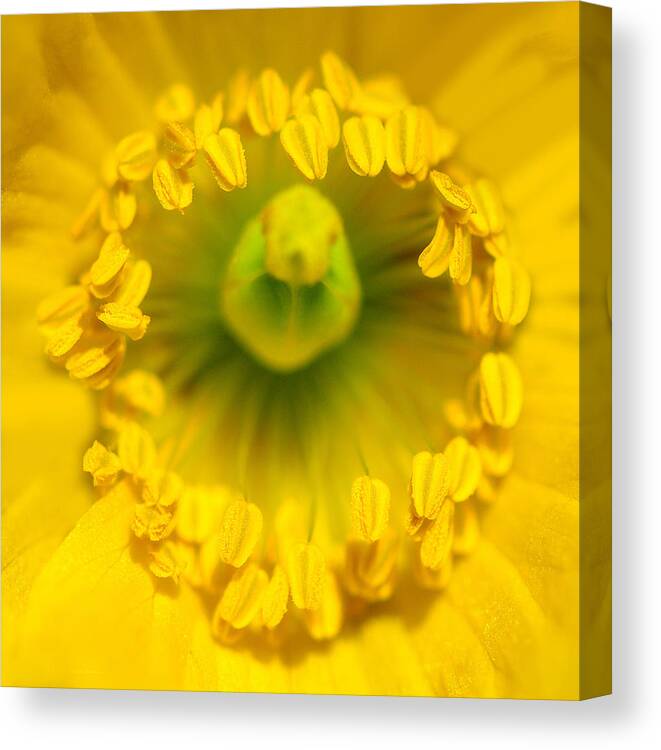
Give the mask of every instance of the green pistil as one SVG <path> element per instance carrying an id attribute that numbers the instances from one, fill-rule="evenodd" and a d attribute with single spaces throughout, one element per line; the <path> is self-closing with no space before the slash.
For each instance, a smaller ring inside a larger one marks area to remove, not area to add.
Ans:
<path id="1" fill-rule="evenodd" d="M 274 370 L 289 371 L 303 367 L 321 353 L 344 339 L 352 329 L 360 306 L 361 288 L 341 218 L 334 206 L 316 189 L 302 184 L 278 193 L 257 216 L 248 222 L 234 250 L 221 287 L 221 306 L 228 324 L 238 339 L 263 363 Z"/>

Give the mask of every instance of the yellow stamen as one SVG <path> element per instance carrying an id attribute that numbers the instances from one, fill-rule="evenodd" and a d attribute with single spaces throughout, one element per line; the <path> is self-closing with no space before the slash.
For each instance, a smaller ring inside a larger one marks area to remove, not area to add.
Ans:
<path id="1" fill-rule="evenodd" d="M 288 121 L 281 130 L 280 137 L 283 147 L 294 163 L 304 176 L 310 180 L 323 179 L 326 175 L 328 164 L 328 146 L 320 123 L 316 116 L 309 114 L 303 114 Z"/>
<path id="2" fill-rule="evenodd" d="M 83 336 L 85 330 L 77 321 L 71 321 L 61 325 L 50 334 L 45 349 L 45 353 L 50 357 L 56 360 L 70 353 Z"/>
<path id="3" fill-rule="evenodd" d="M 264 592 L 261 611 L 262 621 L 265 627 L 271 630 L 278 626 L 286 613 L 289 596 L 289 584 L 284 570 L 280 565 L 276 565 L 274 569 L 270 580 Z"/>
<path id="4" fill-rule="evenodd" d="M 483 469 L 489 475 L 495 477 L 505 476 L 511 469 L 513 461 L 513 449 L 511 437 L 511 433 L 507 430 L 485 425 L 478 436 L 476 441 Z"/>
<path id="5" fill-rule="evenodd" d="M 89 306 L 89 295 L 86 289 L 80 285 L 72 285 L 56 291 L 40 303 L 37 309 L 37 321 L 43 333 L 58 329 L 63 323 L 78 321 Z"/>
<path id="6" fill-rule="evenodd" d="M 319 605 L 313 609 L 307 609 L 304 613 L 305 621 L 312 638 L 319 641 L 332 639 L 339 633 L 343 619 L 343 602 L 336 576 L 329 571 L 325 571 L 322 584 Z"/>
<path id="7" fill-rule="evenodd" d="M 171 542 L 166 542 L 157 548 L 150 551 L 150 560 L 148 564 L 149 571 L 156 577 L 163 579 L 171 578 L 176 583 L 178 583 L 182 570 L 186 567 L 181 559 L 176 546 Z"/>
<path id="8" fill-rule="evenodd" d="M 168 508 L 179 502 L 184 490 L 184 486 L 182 480 L 175 472 L 169 471 L 157 471 L 152 473 L 144 483 L 141 495 L 142 500 L 145 504 L 150 506 L 157 505 L 163 508 Z"/>
<path id="9" fill-rule="evenodd" d="M 115 481 L 121 468 L 121 464 L 118 456 L 114 453 L 108 450 L 104 445 L 95 440 L 93 444 L 85 453 L 83 459 L 83 471 L 90 473 L 93 479 L 93 483 L 95 487 L 104 487 L 112 485 Z"/>
<path id="10" fill-rule="evenodd" d="M 102 228 L 107 232 L 124 231 L 132 225 L 137 209 L 137 203 L 135 195 L 127 184 L 117 184 L 108 192 L 103 192 L 99 205 L 99 218 Z"/>
<path id="11" fill-rule="evenodd" d="M 141 479 L 145 479 L 149 477 L 153 469 L 156 458 L 156 450 L 154 442 L 148 431 L 135 422 L 128 422 L 121 430 L 118 437 L 118 453 L 123 470 L 135 477 Z"/>
<path id="12" fill-rule="evenodd" d="M 419 584 L 424 588 L 434 591 L 441 591 L 447 587 L 452 576 L 453 568 L 453 556 L 450 549 L 446 558 L 436 571 L 424 566 L 420 560 L 419 556 L 416 556 L 414 567 L 415 576 Z"/>
<path id="13" fill-rule="evenodd" d="M 388 529 L 384 535 L 376 542 L 372 543 L 357 541 L 350 542 L 347 546 L 346 567 L 346 584 L 350 593 L 370 601 L 382 601 L 390 597 L 393 590 L 399 546 L 397 535 L 392 529 Z"/>
<path id="14" fill-rule="evenodd" d="M 495 331 L 496 321 L 493 313 L 490 281 L 487 290 L 479 276 L 473 275 L 467 285 L 454 285 L 458 302 L 459 321 L 461 329 L 465 334 L 477 337 L 491 337 Z"/>
<path id="15" fill-rule="evenodd" d="M 352 526 L 353 533 L 359 538 L 371 542 L 378 540 L 385 533 L 388 523 L 390 504 L 390 491 L 388 487 L 383 481 L 366 476 L 361 476 L 355 480 L 352 487 L 351 500 Z"/>
<path id="16" fill-rule="evenodd" d="M 97 259 L 90 268 L 89 278 L 91 283 L 90 289 L 96 298 L 105 298 L 114 292 L 120 280 L 120 275 L 130 255 L 129 249 L 123 244 L 121 236 L 116 232 L 108 235 L 101 248 Z"/>
<path id="17" fill-rule="evenodd" d="M 469 195 L 476 210 L 469 216 L 468 225 L 471 231 L 478 236 L 485 237 L 501 233 L 504 228 L 504 213 L 498 192 L 495 187 L 488 179 L 478 179 L 466 187 L 466 191 Z"/>
<path id="18" fill-rule="evenodd" d="M 439 171 L 434 170 L 430 174 L 430 179 L 437 192 L 443 205 L 453 211 L 459 216 L 465 215 L 468 216 L 474 209 L 472 201 L 468 192 L 455 183 L 450 176 Z"/>
<path id="19" fill-rule="evenodd" d="M 289 89 L 275 70 L 268 68 L 262 72 L 257 80 L 253 83 L 248 97 L 247 108 L 249 118 L 253 128 L 258 135 L 265 136 L 278 131 L 282 128 L 289 114 L 290 108 L 290 98 Z"/>
<path id="20" fill-rule="evenodd" d="M 399 79 L 394 76 L 380 76 L 362 82 L 359 90 L 352 104 L 352 110 L 362 115 L 371 115 L 385 121 L 393 114 L 409 105 L 409 101 Z"/>
<path id="21" fill-rule="evenodd" d="M 322 551 L 313 543 L 298 543 L 291 548 L 288 555 L 288 575 L 292 598 L 298 608 L 306 610 L 313 610 L 318 608 L 321 603 L 326 573 L 326 564 Z"/>
<path id="22" fill-rule="evenodd" d="M 163 123 L 174 122 L 182 122 L 187 120 L 192 117 L 195 106 L 195 99 L 193 93 L 189 87 L 184 84 L 174 84 L 166 90 L 158 100 L 155 106 L 155 114 L 158 120 Z"/>
<path id="23" fill-rule="evenodd" d="M 151 173 L 156 157 L 156 140 L 154 134 L 149 131 L 141 131 L 132 134 L 123 139 L 116 147 L 117 171 L 120 177 L 129 181 L 140 181 L 146 179 Z"/>
<path id="24" fill-rule="evenodd" d="M 435 519 L 448 493 L 449 477 L 449 469 L 446 457 L 441 453 L 433 454 L 426 451 L 417 453 L 413 458 L 410 486 L 410 495 L 416 515 L 422 518 Z"/>
<path id="25" fill-rule="evenodd" d="M 343 141 L 347 161 L 351 169 L 360 176 L 377 176 L 383 168 L 386 153 L 385 148 L 385 133 L 383 125 L 376 117 L 365 115 L 367 116 L 349 118 L 342 126 Z"/>
<path id="26" fill-rule="evenodd" d="M 242 498 L 231 503 L 224 512 L 220 534 L 220 556 L 222 561 L 237 568 L 244 564 L 253 551 L 261 534 L 263 522 L 262 512 L 255 504 L 247 502 Z"/>
<path id="27" fill-rule="evenodd" d="M 495 317 L 501 322 L 511 325 L 517 325 L 525 318 L 529 305 L 531 288 L 529 276 L 521 264 L 514 260 L 503 257 L 497 259 L 494 264 L 493 307 Z"/>
<path id="28" fill-rule="evenodd" d="M 71 226 L 70 232 L 73 239 L 78 240 L 94 228 L 97 218 L 99 215 L 101 203 L 104 200 L 105 192 L 102 188 L 98 188 L 93 193 L 83 211 L 78 215 Z"/>
<path id="29" fill-rule="evenodd" d="M 480 375 L 480 400 L 481 410 L 484 418 L 489 424 L 506 428 L 512 428 L 518 420 L 521 411 L 523 398 L 523 388 L 519 370 L 510 356 L 504 353 L 487 353 L 482 358 L 479 369 Z"/>
<path id="30" fill-rule="evenodd" d="M 182 210 L 191 204 L 193 197 L 193 184 L 185 172 L 177 171 L 166 159 L 161 159 L 155 165 L 152 179 L 154 192 L 163 208 L 167 210 Z"/>
<path id="31" fill-rule="evenodd" d="M 340 123 L 337 111 L 332 98 L 326 90 L 317 88 L 308 95 L 303 96 L 295 106 L 294 110 L 296 115 L 309 114 L 314 115 L 319 121 L 327 145 L 330 150 L 339 144 L 340 134 Z"/>
<path id="32" fill-rule="evenodd" d="M 132 530 L 135 536 L 140 539 L 148 539 L 149 541 L 156 542 L 163 540 L 171 534 L 174 526 L 172 512 L 167 509 L 156 506 L 147 505 L 143 503 L 138 503 L 135 507 L 135 513 L 132 525 Z"/>
<path id="33" fill-rule="evenodd" d="M 434 570 L 439 570 L 442 566 L 451 552 L 453 536 L 454 516 L 455 504 L 448 498 L 443 504 L 436 518 L 424 533 L 420 549 L 420 559 L 424 567 Z"/>
<path id="34" fill-rule="evenodd" d="M 454 225 L 453 240 L 449 263 L 449 273 L 451 278 L 459 285 L 464 285 L 468 283 L 471 277 L 472 269 L 472 242 L 471 235 L 467 228 L 459 223 Z"/>
<path id="35" fill-rule="evenodd" d="M 453 541 L 452 550 L 454 554 L 461 555 L 469 555 L 475 548 L 479 539 L 480 529 L 476 510 L 473 501 L 459 504 L 455 509 Z"/>
<path id="36" fill-rule="evenodd" d="M 227 92 L 225 112 L 225 119 L 228 124 L 233 125 L 239 124 L 245 115 L 251 84 L 250 73 L 245 69 L 239 69 L 230 81 Z"/>
<path id="37" fill-rule="evenodd" d="M 449 478 L 448 495 L 457 503 L 464 501 L 475 493 L 481 474 L 481 464 L 478 450 L 462 437 L 455 437 L 447 446 L 444 452 L 448 463 L 448 474 Z"/>
<path id="38" fill-rule="evenodd" d="M 134 370 L 115 382 L 113 389 L 114 393 L 122 398 L 130 408 L 155 416 L 159 416 L 163 410 L 165 399 L 165 394 L 163 386 L 159 378 L 152 373 L 142 370 Z"/>
<path id="39" fill-rule="evenodd" d="M 342 110 L 346 110 L 352 106 L 360 90 L 359 83 L 352 69 L 333 52 L 327 51 L 321 57 L 321 68 L 325 87 L 330 93 L 338 107 Z"/>
<path id="40" fill-rule="evenodd" d="M 423 121 L 420 108 L 409 106 L 389 117 L 385 127 L 386 137 L 386 160 L 389 168 L 393 174 L 398 176 L 415 175 L 425 166 L 425 152 L 423 138 Z"/>
<path id="41" fill-rule="evenodd" d="M 179 502 L 177 512 L 177 535 L 186 542 L 201 544 L 212 538 L 213 535 L 221 526 L 224 511 L 231 500 L 231 493 L 226 488 L 219 486 L 195 486 L 186 487 Z"/>
<path id="42" fill-rule="evenodd" d="M 439 215 L 435 232 L 431 241 L 424 249 L 421 253 L 418 259 L 418 264 L 424 275 L 430 278 L 436 278 L 442 275 L 448 269 L 453 246 L 454 232 L 444 215 Z"/>
<path id="43" fill-rule="evenodd" d="M 125 334 L 134 341 L 141 339 L 145 333 L 150 321 L 150 317 L 143 314 L 140 308 L 127 306 L 114 302 L 103 304 L 97 313 L 98 320 L 105 324 L 110 330 Z"/>
<path id="44" fill-rule="evenodd" d="M 105 387 L 99 384 L 104 380 L 103 375 L 112 364 L 123 359 L 125 348 L 124 339 L 120 336 L 111 336 L 106 343 L 88 348 L 73 354 L 66 360 L 65 367 L 72 377 L 85 381 L 92 387 Z"/>
<path id="45" fill-rule="evenodd" d="M 315 71 L 311 68 L 307 68 L 297 79 L 292 89 L 291 102 L 295 113 L 298 106 L 307 95 L 315 76 Z"/>
<path id="46" fill-rule="evenodd" d="M 267 573 L 254 563 L 250 563 L 243 568 L 236 571 L 224 591 L 214 616 L 216 624 L 219 618 L 229 624 L 236 629 L 242 629 L 246 627 L 252 622 L 259 611 L 268 582 Z"/>
<path id="47" fill-rule="evenodd" d="M 138 307 L 142 302 L 147 293 L 151 283 L 152 273 L 151 265 L 145 260 L 140 259 L 128 267 L 115 294 L 114 299 L 117 303 L 130 307 Z"/>
<path id="48" fill-rule="evenodd" d="M 247 184 L 247 172 L 245 155 L 240 136 L 235 130 L 228 128 L 222 128 L 218 134 L 208 136 L 204 143 L 204 148 L 207 161 L 218 184 L 224 191 L 230 191 L 236 188 L 245 188 Z"/>
<path id="49" fill-rule="evenodd" d="M 179 122 L 168 122 L 164 130 L 163 140 L 168 162 L 177 170 L 190 166 L 195 158 L 197 149 L 196 142 L 196 137 L 193 131 L 188 127 Z"/>
<path id="50" fill-rule="evenodd" d="M 436 166 L 439 162 L 448 158 L 454 150 L 457 140 L 456 134 L 452 131 L 439 125 L 433 115 L 427 108 L 422 107 L 420 108 L 423 130 L 422 134 L 423 142 L 423 147 L 427 164 L 430 168 Z"/>

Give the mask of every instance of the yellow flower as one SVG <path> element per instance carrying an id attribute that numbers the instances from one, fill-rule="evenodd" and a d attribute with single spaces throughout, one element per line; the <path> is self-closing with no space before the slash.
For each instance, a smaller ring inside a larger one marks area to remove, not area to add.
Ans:
<path id="1" fill-rule="evenodd" d="M 584 466 L 579 460 L 579 277 L 578 226 L 577 5 L 490 6 L 488 23 L 464 7 L 399 8 L 388 14 L 358 9 L 196 14 L 121 15 L 12 17 L 3 47 L 3 228 L 3 683 L 17 685 L 500 697 L 572 698 L 607 690 L 608 669 L 586 681 L 581 647 L 595 661 L 609 628 L 607 544 L 599 542 L 586 562 L 579 554 L 579 520 L 596 517 L 609 492 L 605 478 L 593 473 L 584 517 Z M 610 325 L 603 297 L 587 295 L 585 313 L 602 356 L 610 351 Z M 601 407 L 590 430 L 604 437 L 610 385 L 603 379 L 589 394 Z M 579 568 L 595 576 L 579 622 Z M 397 33 L 403 58 L 394 60 L 381 43 Z M 250 57 L 262 24 L 268 24 L 270 43 Z M 606 466 L 610 443 L 594 446 Z"/>

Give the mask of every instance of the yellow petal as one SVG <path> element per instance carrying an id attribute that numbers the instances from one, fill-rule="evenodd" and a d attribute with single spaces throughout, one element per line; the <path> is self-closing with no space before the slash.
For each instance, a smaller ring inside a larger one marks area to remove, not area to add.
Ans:
<path id="1" fill-rule="evenodd" d="M 310 180 L 323 179 L 326 175 L 328 164 L 328 147 L 319 120 L 312 114 L 303 114 L 288 121 L 282 129 L 280 135 L 281 142 L 285 150 L 302 174 Z"/>
<path id="2" fill-rule="evenodd" d="M 274 132 L 278 132 L 283 126 L 289 114 L 290 108 L 290 99 L 289 90 L 275 70 L 268 68 L 262 72 L 257 80 L 253 82 L 247 102 L 247 111 L 253 128 L 257 134 L 264 136 Z"/>
<path id="3" fill-rule="evenodd" d="M 523 388 L 520 374 L 516 365 L 510 356 L 504 353 L 487 353 L 482 358 L 480 365 L 480 400 L 481 410 L 484 418 L 489 424 L 507 428 L 513 427 L 518 420 L 521 411 L 523 398 Z"/>
<path id="4" fill-rule="evenodd" d="M 497 477 L 505 476 L 510 471 L 513 461 L 513 453 L 512 436 L 510 431 L 489 425 L 485 425 L 478 436 L 476 442 L 484 472 L 490 476 Z"/>
<path id="5" fill-rule="evenodd" d="M 360 476 L 353 482 L 351 498 L 352 528 L 355 535 L 359 538 L 372 542 L 383 536 L 388 524 L 390 504 L 390 491 L 388 487 L 383 481 L 366 476 Z"/>
<path id="6" fill-rule="evenodd" d="M 360 176 L 377 176 L 381 171 L 385 161 L 385 133 L 383 125 L 376 117 L 365 115 L 367 116 L 349 118 L 342 126 L 343 142 L 347 161 L 351 169 Z"/>
<path id="7" fill-rule="evenodd" d="M 156 163 L 153 173 L 153 188 L 160 203 L 165 210 L 182 210 L 191 204 L 193 196 L 193 184 L 186 174 L 177 170 L 166 159 L 161 159 Z"/>
<path id="8" fill-rule="evenodd" d="M 238 131 L 228 128 L 222 128 L 218 134 L 208 136 L 204 143 L 204 148 L 207 161 L 218 184 L 224 191 L 230 191 L 236 188 L 245 188 L 247 184 L 247 174 L 245 154 Z"/>
<path id="9" fill-rule="evenodd" d="M 241 567 L 246 561 L 253 551 L 261 534 L 263 522 L 263 517 L 261 511 L 255 504 L 247 502 L 241 498 L 230 504 L 225 511 L 220 532 L 220 556 L 222 561 L 235 567 Z"/>

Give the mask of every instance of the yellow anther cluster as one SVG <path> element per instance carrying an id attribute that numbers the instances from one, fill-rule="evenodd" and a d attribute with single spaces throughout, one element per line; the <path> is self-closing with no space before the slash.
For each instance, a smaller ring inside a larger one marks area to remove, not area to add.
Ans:
<path id="1" fill-rule="evenodd" d="M 413 457 L 410 485 L 410 500 L 408 532 L 420 545 L 414 566 L 422 585 L 432 588 L 442 588 L 448 583 L 451 567 L 457 508 L 472 504 L 471 498 L 476 494 L 482 475 L 482 467 L 479 450 L 463 436 L 452 438 L 442 453 L 420 452 Z"/>
<path id="2" fill-rule="evenodd" d="M 45 352 L 57 363 L 62 365 L 71 376 L 98 390 L 106 388 L 118 372 L 124 358 L 127 337 L 134 341 L 142 339 L 151 320 L 139 307 L 147 291 L 151 277 L 151 269 L 147 261 L 133 261 L 129 249 L 125 246 L 119 233 L 110 233 L 102 245 L 97 258 L 78 284 L 67 287 L 53 294 L 39 305 L 36 315 L 40 330 L 46 339 Z"/>

